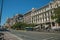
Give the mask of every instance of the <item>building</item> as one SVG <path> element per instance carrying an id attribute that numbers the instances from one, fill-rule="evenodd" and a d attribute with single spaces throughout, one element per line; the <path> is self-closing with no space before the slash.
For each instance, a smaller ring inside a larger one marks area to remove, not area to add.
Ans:
<path id="1" fill-rule="evenodd" d="M 8 28 L 10 28 L 12 24 L 11 21 L 12 23 L 12 19 L 11 18 L 7 18 L 7 20 L 4 26 Z"/>
<path id="2" fill-rule="evenodd" d="M 7 20 L 5 24 L 5 26 L 8 26 L 6 27 L 11 28 L 11 26 L 18 22 L 23 22 L 23 15 L 19 14 L 17 14 L 11 18 L 7 18 Z"/>
<path id="3" fill-rule="evenodd" d="M 15 24 L 17 22 L 23 22 L 23 15 L 19 14 L 15 14 L 17 15 L 13 16 L 13 24 Z"/>
<path id="4" fill-rule="evenodd" d="M 24 17 L 24 23 L 31 24 L 32 23 L 32 19 L 30 18 L 32 18 L 31 14 L 34 10 L 35 12 L 35 8 L 31 8 L 33 9 L 24 14 L 23 19 Z"/>
<path id="5" fill-rule="evenodd" d="M 24 15 L 24 22 L 29 23 L 27 24 L 33 23 L 41 26 L 42 27 L 44 25 L 50 25 L 51 27 L 56 26 L 57 28 L 58 24 L 56 23 L 55 22 L 55 18 L 53 21 L 51 18 L 52 14 L 53 16 L 54 10 L 54 9 L 60 7 L 60 0 L 54 0 L 52 1 L 46 5 L 41 8 L 37 9 L 31 8 L 33 9 L 25 14 Z"/>
<path id="6" fill-rule="evenodd" d="M 56 22 L 55 24 L 55 19 L 53 20 L 52 21 L 51 17 L 54 12 L 54 9 L 60 7 L 60 0 L 55 0 L 46 5 L 41 8 L 37 9 L 35 12 L 31 13 L 32 19 L 32 23 L 34 23 L 41 26 L 44 25 L 50 25 L 51 27 L 56 26 L 57 27 L 58 26 Z"/>
<path id="7" fill-rule="evenodd" d="M 46 5 L 38 9 L 32 8 L 33 9 L 29 11 L 23 15 L 19 14 L 18 14 L 11 18 L 8 18 L 6 24 L 9 26 L 11 26 L 17 22 L 23 22 L 29 24 L 33 23 L 39 25 L 41 26 L 39 27 L 45 26 L 46 28 L 46 25 L 50 26 L 51 28 L 55 26 L 58 27 L 58 24 L 54 21 L 57 19 L 52 20 L 51 17 L 54 13 L 54 9 L 60 7 L 60 0 L 54 0 L 52 1 Z"/>

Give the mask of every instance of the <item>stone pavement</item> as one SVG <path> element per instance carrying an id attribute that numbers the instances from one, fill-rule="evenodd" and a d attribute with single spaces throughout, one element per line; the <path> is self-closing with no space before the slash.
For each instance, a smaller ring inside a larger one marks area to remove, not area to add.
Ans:
<path id="1" fill-rule="evenodd" d="M 22 39 L 13 34 L 12 34 L 9 32 L 4 32 L 4 39 L 7 40 L 22 40 Z"/>

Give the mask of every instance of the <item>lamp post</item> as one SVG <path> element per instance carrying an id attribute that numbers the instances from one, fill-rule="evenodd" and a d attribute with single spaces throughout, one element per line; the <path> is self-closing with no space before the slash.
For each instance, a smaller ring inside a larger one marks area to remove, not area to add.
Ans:
<path id="1" fill-rule="evenodd" d="M 2 0 L 1 4 L 0 15 L 0 28 L 1 26 L 1 20 L 3 8 L 3 0 Z"/>

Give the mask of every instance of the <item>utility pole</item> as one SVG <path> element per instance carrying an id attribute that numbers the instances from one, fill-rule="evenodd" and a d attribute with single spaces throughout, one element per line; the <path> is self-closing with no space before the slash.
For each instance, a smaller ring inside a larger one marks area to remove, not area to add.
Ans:
<path id="1" fill-rule="evenodd" d="M 1 20 L 3 8 L 3 0 L 2 0 L 1 4 L 0 15 L 0 28 L 1 26 Z"/>

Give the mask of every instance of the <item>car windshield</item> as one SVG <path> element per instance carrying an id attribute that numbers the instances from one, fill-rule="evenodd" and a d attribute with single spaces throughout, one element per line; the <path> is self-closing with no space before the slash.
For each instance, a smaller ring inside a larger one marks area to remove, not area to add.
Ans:
<path id="1" fill-rule="evenodd" d="M 60 40 L 60 0 L 0 0 L 0 40 Z"/>

